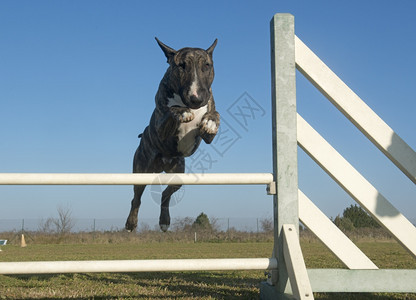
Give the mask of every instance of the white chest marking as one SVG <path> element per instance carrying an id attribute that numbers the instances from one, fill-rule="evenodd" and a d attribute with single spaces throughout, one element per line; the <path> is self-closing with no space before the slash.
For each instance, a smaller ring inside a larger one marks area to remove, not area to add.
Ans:
<path id="1" fill-rule="evenodd" d="M 178 146 L 177 150 L 182 153 L 185 157 L 190 156 L 193 152 L 196 146 L 197 138 L 199 134 L 200 129 L 199 129 L 202 119 L 204 115 L 207 111 L 207 105 L 197 109 L 190 109 L 194 114 L 194 118 L 192 121 L 185 123 L 181 123 L 178 130 Z"/>
<path id="2" fill-rule="evenodd" d="M 190 111 L 194 114 L 194 118 L 192 121 L 180 124 L 179 129 L 178 137 L 179 139 L 180 140 L 186 137 L 195 129 L 199 130 L 199 127 L 202 120 L 202 118 L 207 111 L 207 105 L 197 109 L 190 109 Z M 195 134 L 194 133 L 193 138 L 195 138 Z"/>
<path id="3" fill-rule="evenodd" d="M 206 113 L 208 109 L 208 105 L 206 105 L 197 109 L 189 109 L 194 115 L 194 119 L 189 122 L 185 122 L 180 124 L 178 130 L 178 151 L 182 153 L 185 156 L 189 156 L 192 152 L 195 147 L 197 135 L 199 134 L 199 129 L 203 117 Z M 176 106 L 183 107 L 187 107 L 183 102 L 180 96 L 176 94 L 174 94 L 173 98 L 168 98 L 168 107 Z"/>

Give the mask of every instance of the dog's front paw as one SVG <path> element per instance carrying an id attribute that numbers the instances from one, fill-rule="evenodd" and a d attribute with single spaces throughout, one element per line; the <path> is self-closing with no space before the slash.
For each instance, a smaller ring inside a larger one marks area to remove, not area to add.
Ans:
<path id="1" fill-rule="evenodd" d="M 186 123 L 192 121 L 194 118 L 195 117 L 193 112 L 188 110 L 189 109 L 178 108 L 180 109 L 176 108 L 171 110 L 173 114 L 180 123 Z"/>
<path id="2" fill-rule="evenodd" d="M 195 117 L 193 112 L 189 111 L 184 111 L 180 116 L 179 120 L 181 121 L 179 122 L 186 123 L 192 121 L 194 118 Z"/>
<path id="3" fill-rule="evenodd" d="M 200 128 L 200 135 L 205 142 L 205 143 L 209 144 L 212 142 L 216 135 L 218 131 L 219 125 L 219 120 L 215 120 L 208 118 L 204 118 L 201 123 Z"/>
<path id="4" fill-rule="evenodd" d="M 204 119 L 202 122 L 202 126 L 201 129 L 203 133 L 206 133 L 210 135 L 214 135 L 218 132 L 218 128 L 216 122 L 213 120 L 208 119 Z"/>

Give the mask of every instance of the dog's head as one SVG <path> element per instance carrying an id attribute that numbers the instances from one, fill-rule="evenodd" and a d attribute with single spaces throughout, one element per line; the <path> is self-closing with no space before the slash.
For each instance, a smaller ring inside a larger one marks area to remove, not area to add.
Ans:
<path id="1" fill-rule="evenodd" d="M 185 106 L 195 109 L 206 105 L 211 97 L 211 85 L 214 79 L 213 58 L 212 60 L 213 51 L 217 43 L 217 38 L 214 42 L 208 49 L 192 48 L 183 48 L 179 50 L 175 50 L 165 45 L 156 38 L 157 41 L 164 53 L 170 66 L 167 71 L 166 77 L 168 81 L 169 86 L 173 91 L 173 93 L 178 95 Z"/>

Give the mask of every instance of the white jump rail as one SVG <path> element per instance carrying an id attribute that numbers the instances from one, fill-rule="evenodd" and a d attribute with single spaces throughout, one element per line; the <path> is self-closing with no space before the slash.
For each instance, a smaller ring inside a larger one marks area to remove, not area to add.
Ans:
<path id="1" fill-rule="evenodd" d="M 164 173 L 160 174 L 154 173 L 126 174 L 119 174 L 97 173 L 93 174 L 67 173 L 0 173 L 0 185 L 169 185 L 250 185 L 258 185 L 265 184 L 270 185 L 273 181 L 273 175 L 270 173 L 190 173 L 185 174 L 181 173 Z"/>
<path id="2" fill-rule="evenodd" d="M 46 274 L 69 273 L 116 272 L 147 272 L 170 271 L 204 271 L 216 270 L 220 271 L 235 270 L 276 270 L 278 261 L 274 258 L 246 258 L 238 259 L 232 258 L 230 259 L 205 259 L 137 260 L 54 261 L 24 262 L 0 262 L 0 274 Z M 72 173 L 0 173 L 0 185 L 180 185 L 264 185 L 268 185 L 268 191 L 273 190 L 273 175 L 269 173 L 190 173 L 186 174 L 182 173 L 156 174 L 157 173 L 124 174 L 92 173 L 88 174 Z"/>
<path id="3" fill-rule="evenodd" d="M 91 273 L 114 272 L 152 272 L 195 271 L 216 271 L 239 270 L 270 270 L 278 268 L 276 259 L 270 258 L 232 258 L 230 259 L 169 259 L 147 260 L 107 260 L 85 261 L 55 261 L 23 262 L 0 262 L 0 274 L 6 275 L 17 274 L 49 274 L 72 273 Z"/>

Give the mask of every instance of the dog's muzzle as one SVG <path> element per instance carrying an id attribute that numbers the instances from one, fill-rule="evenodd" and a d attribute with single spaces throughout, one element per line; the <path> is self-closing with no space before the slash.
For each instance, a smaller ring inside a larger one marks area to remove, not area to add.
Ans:
<path id="1" fill-rule="evenodd" d="M 190 108 L 195 109 L 199 108 L 206 105 L 208 103 L 210 96 L 209 92 L 200 91 L 197 95 L 193 94 L 188 96 L 188 104 Z"/>
<path id="2" fill-rule="evenodd" d="M 204 102 L 207 103 L 207 99 L 206 101 L 203 101 L 205 100 L 195 96 L 191 96 L 190 99 L 190 104 L 191 108 L 198 108 L 205 105 Z"/>

